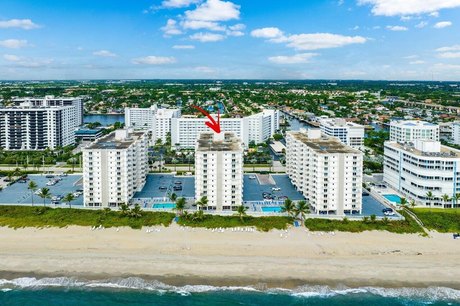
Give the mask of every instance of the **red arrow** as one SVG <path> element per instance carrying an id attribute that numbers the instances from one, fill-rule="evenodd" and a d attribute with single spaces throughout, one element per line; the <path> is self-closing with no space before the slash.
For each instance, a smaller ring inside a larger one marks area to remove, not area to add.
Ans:
<path id="1" fill-rule="evenodd" d="M 219 133 L 221 132 L 220 125 L 220 114 L 218 110 L 217 119 L 217 123 L 214 119 L 210 114 L 198 106 L 193 105 L 191 106 L 199 111 L 208 118 L 211 122 L 205 122 L 205 124 L 217 133 Z"/>

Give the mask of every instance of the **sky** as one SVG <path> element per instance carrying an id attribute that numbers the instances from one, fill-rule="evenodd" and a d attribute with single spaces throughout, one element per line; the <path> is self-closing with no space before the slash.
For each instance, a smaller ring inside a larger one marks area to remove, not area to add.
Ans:
<path id="1" fill-rule="evenodd" d="M 0 80 L 83 79 L 358 79 L 381 80 L 460 80 L 460 0 L 216 0 L 1 0 L 0 5 Z"/>

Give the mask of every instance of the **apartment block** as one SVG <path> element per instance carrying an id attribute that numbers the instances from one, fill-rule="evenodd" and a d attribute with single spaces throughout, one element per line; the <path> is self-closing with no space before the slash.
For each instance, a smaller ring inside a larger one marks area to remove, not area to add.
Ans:
<path id="1" fill-rule="evenodd" d="M 201 133 L 196 143 L 195 154 L 195 196 L 197 200 L 206 195 L 208 202 L 207 210 L 226 211 L 230 211 L 235 210 L 238 206 L 243 204 L 243 146 L 241 141 L 233 132 L 208 133 Z"/>
<path id="2" fill-rule="evenodd" d="M 439 141 L 440 134 L 439 125 L 423 121 L 413 120 L 403 120 L 399 121 L 390 121 L 390 141 L 394 141 L 403 143 L 408 142 L 412 142 L 418 139 L 423 139 L 428 140 Z"/>
<path id="3" fill-rule="evenodd" d="M 136 192 L 142 190 L 145 183 L 148 170 L 147 152 L 148 148 L 148 132 L 144 131 L 135 131 L 128 129 L 117 130 L 103 137 L 92 143 L 83 149 L 83 176 L 84 198 L 84 205 L 90 207 L 117 207 L 124 203 L 128 203 Z"/>
<path id="4" fill-rule="evenodd" d="M 326 135 L 339 138 L 341 142 L 347 145 L 357 149 L 364 149 L 364 138 L 365 130 L 364 126 L 352 122 L 348 122 L 342 118 L 328 118 L 326 119 L 321 119 L 319 122 L 321 131 Z"/>
<path id="5" fill-rule="evenodd" d="M 342 215 L 346 213 L 362 213 L 362 188 L 363 156 L 362 152 L 344 144 L 338 138 L 323 135 L 319 129 L 301 130 L 297 132 L 289 131 L 286 135 L 286 171 L 295 187 L 303 194 L 313 208 L 313 213 Z"/>

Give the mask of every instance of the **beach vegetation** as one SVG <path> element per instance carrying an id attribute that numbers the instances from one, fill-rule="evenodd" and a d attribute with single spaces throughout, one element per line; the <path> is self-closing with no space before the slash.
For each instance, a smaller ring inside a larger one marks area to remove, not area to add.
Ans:
<path id="1" fill-rule="evenodd" d="M 460 232 L 460 209 L 456 208 L 449 209 L 433 208 L 428 209 L 426 208 L 411 208 L 410 210 L 417 215 L 417 216 L 423 223 L 426 228 L 430 230 L 433 230 L 444 233 L 451 232 Z"/>

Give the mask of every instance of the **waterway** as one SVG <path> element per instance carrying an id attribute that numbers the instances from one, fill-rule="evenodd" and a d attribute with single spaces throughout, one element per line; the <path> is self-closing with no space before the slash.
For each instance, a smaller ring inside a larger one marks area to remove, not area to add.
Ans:
<path id="1" fill-rule="evenodd" d="M 86 114 L 88 115 L 84 115 L 84 123 L 88 123 L 97 122 L 101 123 L 104 126 L 108 126 L 114 124 L 115 122 L 119 122 L 124 123 L 124 114 Z"/>

